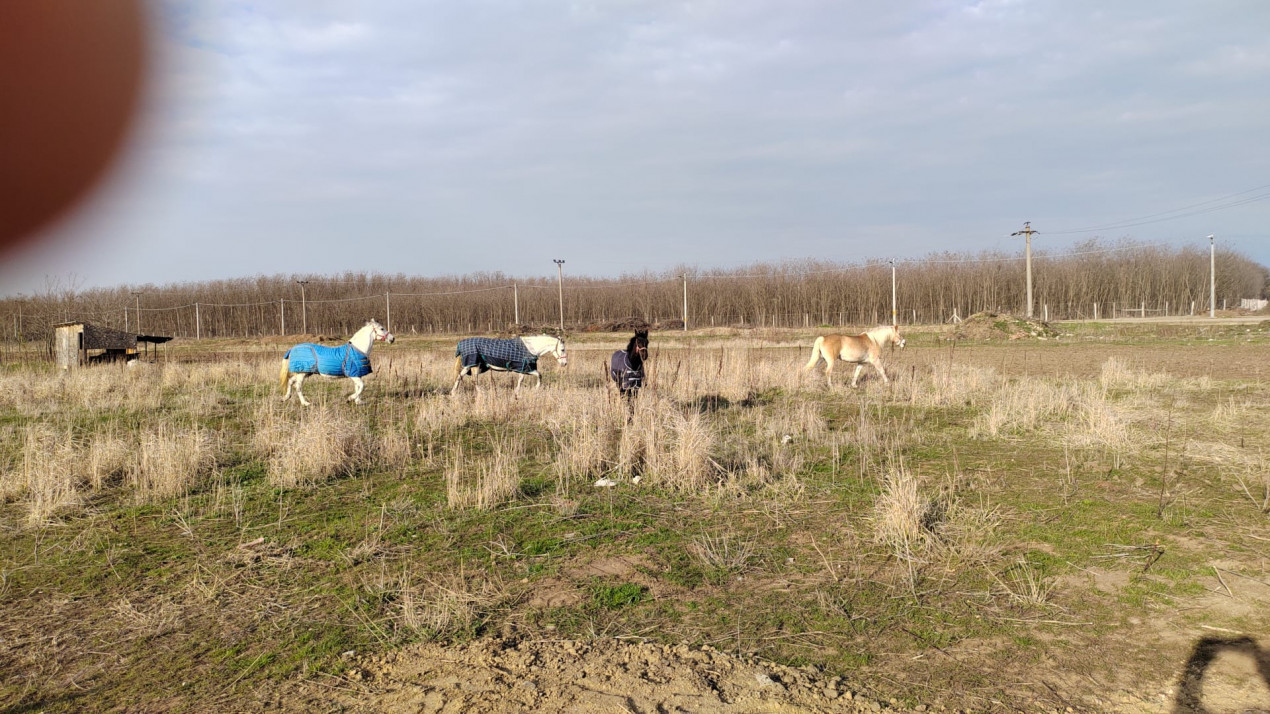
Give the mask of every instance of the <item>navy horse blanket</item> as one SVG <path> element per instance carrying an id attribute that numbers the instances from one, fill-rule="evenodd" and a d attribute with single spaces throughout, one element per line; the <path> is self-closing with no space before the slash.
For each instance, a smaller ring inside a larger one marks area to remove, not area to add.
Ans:
<path id="1" fill-rule="evenodd" d="M 317 373 L 328 376 L 363 377 L 372 372 L 368 355 L 356 349 L 350 342 L 340 347 L 332 347 L 308 343 L 302 343 L 294 346 L 284 354 L 284 358 L 289 360 L 288 365 L 289 371 L 295 373 Z"/>
<path id="2" fill-rule="evenodd" d="M 531 353 L 520 339 L 502 339 L 474 337 L 461 340 L 456 347 L 456 356 L 460 359 L 462 368 L 476 368 L 476 373 L 483 373 L 494 368 L 525 374 L 535 373 L 538 366 L 538 356 Z"/>
<path id="3" fill-rule="evenodd" d="M 641 389 L 645 374 L 643 361 L 636 368 L 631 365 L 628 352 L 624 350 L 620 350 L 613 353 L 611 357 L 610 370 L 611 377 L 622 391 Z"/>

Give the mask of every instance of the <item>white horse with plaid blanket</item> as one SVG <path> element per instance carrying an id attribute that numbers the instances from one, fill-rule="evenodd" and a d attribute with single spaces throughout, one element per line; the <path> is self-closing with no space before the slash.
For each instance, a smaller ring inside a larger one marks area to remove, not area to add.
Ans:
<path id="1" fill-rule="evenodd" d="M 451 394 L 457 390 L 463 377 L 483 373 L 490 370 L 515 372 L 519 374 L 515 389 L 519 390 L 525 376 L 530 375 L 538 377 L 536 387 L 541 387 L 541 376 L 538 370 L 538 357 L 550 352 L 562 367 L 567 365 L 567 356 L 564 341 L 552 336 L 543 334 L 535 336 L 526 336 L 509 339 L 501 339 L 474 337 L 461 340 L 456 347 L 456 378 Z"/>
<path id="2" fill-rule="evenodd" d="M 300 343 L 289 349 L 283 356 L 280 374 L 280 383 L 287 388 L 282 401 L 288 401 L 293 387 L 303 407 L 311 405 L 300 390 L 307 375 L 318 374 L 335 377 L 349 377 L 356 387 L 347 400 L 361 405 L 360 396 L 364 388 L 363 377 L 372 371 L 369 359 L 373 342 L 384 341 L 391 344 L 396 338 L 376 320 L 372 319 L 356 332 L 345 345 L 338 347 L 325 346 L 312 343 Z"/>

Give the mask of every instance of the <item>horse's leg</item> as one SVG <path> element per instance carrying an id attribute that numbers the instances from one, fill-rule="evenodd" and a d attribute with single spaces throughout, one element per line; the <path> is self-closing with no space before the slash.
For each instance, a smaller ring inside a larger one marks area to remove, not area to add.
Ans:
<path id="1" fill-rule="evenodd" d="M 519 373 L 518 377 L 514 391 L 518 392 L 524 379 L 525 375 L 524 373 Z"/>
<path id="2" fill-rule="evenodd" d="M 889 384 L 889 380 L 883 367 L 881 366 L 879 361 L 874 360 L 870 362 L 883 380 L 884 384 Z"/>
<path id="3" fill-rule="evenodd" d="M 300 372 L 302 373 L 296 373 L 292 378 L 294 381 L 296 393 L 302 405 L 307 407 L 311 404 L 305 397 L 302 392 L 302 386 L 303 382 L 307 376 L 307 373 Z"/>
<path id="4" fill-rule="evenodd" d="M 350 377 L 355 386 L 354 392 L 346 399 L 360 405 L 362 403 L 360 396 L 364 388 L 364 380 L 359 377 Z"/>
<path id="5" fill-rule="evenodd" d="M 827 386 L 832 387 L 832 373 L 836 360 L 832 358 L 826 358 L 827 365 L 824 372 Z"/>
<path id="6" fill-rule="evenodd" d="M 464 369 L 459 369 L 456 375 L 456 379 L 450 393 L 455 394 L 464 375 Z"/>
<path id="7" fill-rule="evenodd" d="M 292 381 L 294 380 L 294 376 L 288 376 L 285 381 L 286 389 L 285 393 L 281 399 L 282 403 L 288 401 L 291 395 L 292 387 Z"/>
<path id="8" fill-rule="evenodd" d="M 853 376 L 851 384 L 852 389 L 856 387 L 860 375 L 864 367 L 864 363 L 857 363 Z"/>

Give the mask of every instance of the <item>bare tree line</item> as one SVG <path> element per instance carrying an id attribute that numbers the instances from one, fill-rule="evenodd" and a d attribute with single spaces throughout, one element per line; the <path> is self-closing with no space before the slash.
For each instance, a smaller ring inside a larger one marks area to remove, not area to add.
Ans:
<path id="1" fill-rule="evenodd" d="M 335 276 L 261 276 L 194 283 L 77 290 L 73 286 L 51 285 L 39 294 L 0 299 L 0 332 L 6 341 L 47 340 L 55 323 L 81 321 L 138 333 L 184 337 L 250 337 L 304 333 L 343 339 L 371 316 L 386 322 L 398 333 L 487 333 L 505 331 L 516 323 L 538 327 L 557 326 L 561 310 L 556 276 L 513 278 L 498 272 L 434 278 L 399 275 L 348 273 Z M 652 324 L 676 324 L 682 318 L 686 281 L 689 326 L 758 326 L 873 325 L 891 321 L 892 265 L 885 261 L 852 264 L 809 260 L 732 269 L 678 269 L 605 278 L 564 276 L 563 314 L 567 330 L 593 329 L 609 323 L 642 320 Z M 1178 314 L 1209 309 L 1209 251 L 1201 249 L 1090 241 L 1063 255 L 1033 254 L 1035 314 L 1053 319 L 1109 318 L 1127 313 Z M 895 264 L 898 323 L 937 323 L 983 311 L 1025 313 L 1025 275 L 1021 255 L 990 252 L 971 255 L 947 252 Z M 1266 293 L 1268 269 L 1235 251 L 1221 250 L 1216 255 L 1217 308 Z"/>

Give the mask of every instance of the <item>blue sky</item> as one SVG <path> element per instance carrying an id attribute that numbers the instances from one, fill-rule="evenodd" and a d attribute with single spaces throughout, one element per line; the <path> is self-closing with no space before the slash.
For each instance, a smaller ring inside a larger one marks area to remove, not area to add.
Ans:
<path id="1" fill-rule="evenodd" d="M 51 283 L 79 288 L 193 281 L 267 274 L 332 274 L 348 270 L 430 276 L 497 270 L 513 275 L 554 275 L 553 257 L 566 259 L 566 273 L 598 275 L 812 258 L 842 261 L 919 257 L 935 251 L 1020 250 L 1011 233 L 1032 221 L 1035 248 L 1062 252 L 1091 237 L 1207 248 L 1207 235 L 1270 266 L 1270 4 L 1262 2 L 769 2 L 350 2 L 278 1 L 152 4 L 155 66 L 145 115 L 111 181 L 74 215 L 48 230 L 41 244 L 7 256 L 0 268 L 0 293 L 38 292 Z"/>

